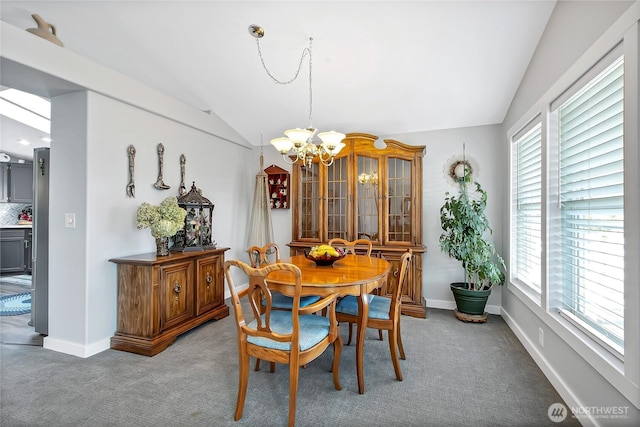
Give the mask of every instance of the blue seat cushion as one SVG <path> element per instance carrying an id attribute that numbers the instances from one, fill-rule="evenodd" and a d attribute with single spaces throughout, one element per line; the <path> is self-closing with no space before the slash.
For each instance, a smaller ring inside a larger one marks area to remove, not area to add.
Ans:
<path id="1" fill-rule="evenodd" d="M 304 315 L 299 316 L 300 322 L 300 334 L 299 343 L 301 352 L 314 346 L 328 336 L 330 327 L 330 323 L 327 317 L 315 315 Z M 270 312 L 271 328 L 273 332 L 284 335 L 291 334 L 293 330 L 292 321 L 292 313 L 289 311 L 276 310 Z M 263 337 L 247 336 L 247 342 L 266 348 L 281 350 L 290 351 L 291 347 L 291 342 L 279 342 Z M 255 319 L 248 324 L 249 328 L 256 329 L 258 324 Z M 264 322 L 264 313 L 261 316 Z"/>
<path id="2" fill-rule="evenodd" d="M 293 302 L 293 297 L 286 296 L 277 292 L 272 292 L 272 309 L 291 310 Z M 300 307 L 305 307 L 309 305 L 313 304 L 320 300 L 320 296 L 310 295 L 308 296 L 302 296 L 300 299 Z M 265 306 L 265 302 L 263 300 L 262 305 Z"/>
<path id="3" fill-rule="evenodd" d="M 377 319 L 388 320 L 391 301 L 391 299 L 389 298 L 368 294 L 367 297 L 369 301 L 369 309 L 368 318 Z M 338 303 L 336 308 L 336 312 L 354 316 L 358 316 L 358 298 L 350 295 L 341 299 Z"/>

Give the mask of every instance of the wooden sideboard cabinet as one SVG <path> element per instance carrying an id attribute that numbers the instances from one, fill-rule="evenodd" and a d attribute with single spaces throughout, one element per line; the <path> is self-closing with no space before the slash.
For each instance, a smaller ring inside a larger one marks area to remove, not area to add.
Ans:
<path id="1" fill-rule="evenodd" d="M 117 264 L 118 291 L 117 304 L 117 332 L 111 339 L 111 348 L 151 356 L 158 354 L 175 341 L 177 336 L 211 319 L 220 319 L 229 315 L 229 309 L 224 302 L 224 253 L 228 248 L 188 252 L 171 252 L 169 256 L 157 257 L 155 253 L 142 254 L 108 260 Z"/>
<path id="2" fill-rule="evenodd" d="M 392 292 L 397 283 L 397 273 L 402 253 L 411 248 L 414 254 L 408 285 L 402 294 L 402 313 L 417 317 L 426 317 L 426 302 L 422 293 L 422 258 L 427 249 L 422 244 L 422 171 L 425 146 L 413 146 L 391 139 L 384 140 L 384 148 L 377 148 L 374 144 L 378 136 L 361 133 L 349 133 L 343 141 L 344 147 L 330 166 L 322 165 L 316 157 L 311 167 L 293 164 L 291 178 L 292 202 L 292 240 L 289 244 L 292 254 L 301 254 L 304 250 L 334 238 L 353 240 L 363 238 L 372 241 L 372 255 L 387 259 L 393 266 L 385 287 L 388 293 Z"/>

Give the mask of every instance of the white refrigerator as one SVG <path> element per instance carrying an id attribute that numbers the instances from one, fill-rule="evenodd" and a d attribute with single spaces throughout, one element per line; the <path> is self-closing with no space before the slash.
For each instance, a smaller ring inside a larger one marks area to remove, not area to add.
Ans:
<path id="1" fill-rule="evenodd" d="M 33 217 L 32 230 L 33 234 L 32 257 L 32 300 L 31 323 L 37 333 L 48 335 L 48 269 L 49 213 L 49 201 L 50 149 L 45 147 L 34 148 L 33 173 L 33 187 L 34 191 L 33 206 Z"/>

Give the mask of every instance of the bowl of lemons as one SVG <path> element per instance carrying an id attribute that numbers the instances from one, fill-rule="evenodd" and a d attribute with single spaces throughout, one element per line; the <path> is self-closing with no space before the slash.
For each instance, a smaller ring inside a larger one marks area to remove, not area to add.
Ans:
<path id="1" fill-rule="evenodd" d="M 308 250 L 305 250 L 305 257 L 310 260 L 314 261 L 318 266 L 330 266 L 336 261 L 344 258 L 345 254 L 343 250 L 339 248 L 335 248 L 329 245 L 320 245 L 312 247 Z"/>

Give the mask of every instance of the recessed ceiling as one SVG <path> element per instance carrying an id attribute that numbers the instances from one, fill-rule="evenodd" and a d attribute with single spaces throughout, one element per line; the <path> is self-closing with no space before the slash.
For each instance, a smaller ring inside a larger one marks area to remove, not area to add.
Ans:
<path id="1" fill-rule="evenodd" d="M 255 40 L 248 32 L 249 25 L 258 24 L 266 30 L 260 44 L 266 65 L 278 79 L 289 80 L 295 73 L 303 50 L 313 36 L 313 125 L 321 131 L 363 132 L 387 136 L 412 132 L 501 123 L 527 67 L 553 9 L 556 1 L 446 1 L 273 2 L 269 1 L 120 1 L 116 2 L 58 1 L 2 1 L 0 19 L 23 30 L 37 26 L 31 16 L 34 12 L 57 27 L 57 35 L 66 48 L 142 82 L 201 110 L 212 110 L 252 144 L 259 145 L 263 133 L 265 142 L 281 135 L 284 129 L 309 125 L 308 62 L 304 62 L 300 77 L 290 85 L 274 84 L 261 66 Z"/>

